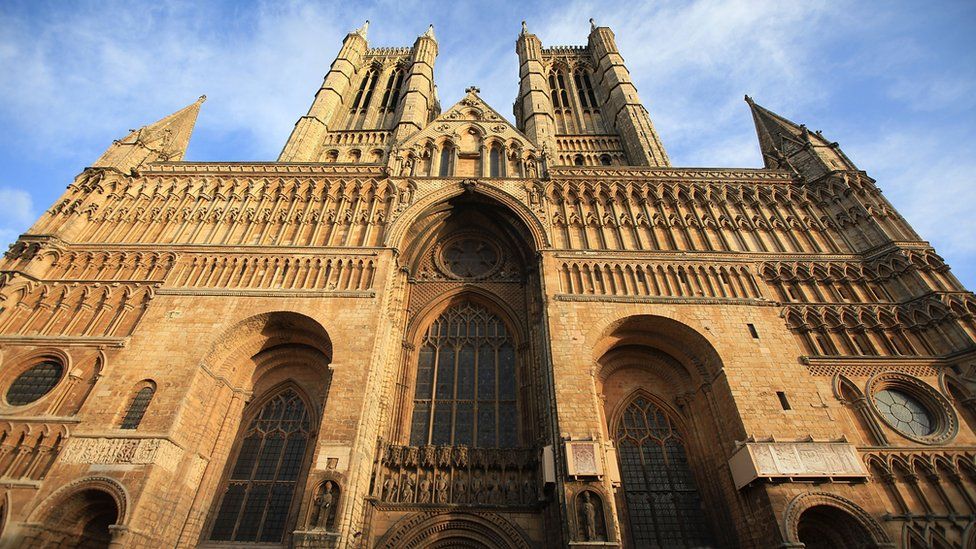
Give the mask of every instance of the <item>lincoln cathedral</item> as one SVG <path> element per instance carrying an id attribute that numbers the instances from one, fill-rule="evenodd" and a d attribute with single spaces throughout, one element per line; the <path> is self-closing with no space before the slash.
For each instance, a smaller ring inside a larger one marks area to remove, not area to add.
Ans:
<path id="1" fill-rule="evenodd" d="M 582 45 L 548 46 L 526 24 L 514 38 L 520 78 L 511 116 L 485 103 L 474 86 L 453 104 L 442 107 L 433 76 L 439 45 L 432 26 L 406 47 L 372 47 L 365 26 L 349 33 L 276 162 L 190 162 L 183 159 L 203 98 L 110 144 L 0 260 L 0 547 L 221 548 L 973 548 L 976 540 L 976 299 L 834 141 L 745 98 L 754 120 L 764 168 L 673 167 L 609 28 L 593 23 Z"/>

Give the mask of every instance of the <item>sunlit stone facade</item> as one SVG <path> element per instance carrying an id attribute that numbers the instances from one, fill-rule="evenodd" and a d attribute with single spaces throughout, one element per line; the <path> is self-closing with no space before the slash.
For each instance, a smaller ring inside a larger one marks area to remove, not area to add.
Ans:
<path id="1" fill-rule="evenodd" d="M 672 167 L 608 28 L 594 24 L 584 46 L 547 47 L 525 27 L 516 39 L 520 76 L 512 122 L 484 102 L 475 87 L 442 112 L 433 83 L 438 44 L 432 28 L 404 48 L 371 48 L 365 27 L 347 35 L 307 115 L 300 118 L 277 162 L 187 162 L 182 159 L 202 100 L 113 144 L 13 246 L 0 265 L 0 542 L 9 547 L 698 547 L 974 547 L 976 481 L 974 297 L 884 198 L 874 180 L 853 165 L 837 144 L 746 99 L 755 119 L 764 169 Z"/>

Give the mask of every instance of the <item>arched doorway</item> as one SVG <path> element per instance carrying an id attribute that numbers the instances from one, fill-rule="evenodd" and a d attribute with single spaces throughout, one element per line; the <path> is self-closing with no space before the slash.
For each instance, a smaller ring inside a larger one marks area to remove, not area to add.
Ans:
<path id="1" fill-rule="evenodd" d="M 851 500 L 829 492 L 808 492 L 797 496 L 787 505 L 783 517 L 783 529 L 785 540 L 788 544 L 802 544 L 809 549 L 861 549 L 887 547 L 894 547 L 883 527 L 869 514 Z"/>
<path id="2" fill-rule="evenodd" d="M 109 548 L 112 538 L 110 526 L 116 524 L 119 518 L 119 510 L 114 497 L 105 491 L 94 488 L 85 488 L 73 493 L 54 506 L 42 522 L 44 529 L 41 546 L 53 545 L 91 549 Z"/>
<path id="3" fill-rule="evenodd" d="M 869 532 L 855 519 L 845 512 L 835 507 L 824 505 L 819 505 L 808 508 L 801 514 L 798 526 L 798 540 L 805 545 L 806 549 L 864 549 L 876 547 Z"/>
<path id="4" fill-rule="evenodd" d="M 379 549 L 529 549 L 523 530 L 497 513 L 481 513 L 447 512 L 445 513 L 419 513 L 402 519 L 391 527 L 389 531 L 375 545 Z"/>
<path id="5" fill-rule="evenodd" d="M 593 344 L 597 361 L 596 390 L 602 400 L 606 435 L 616 448 L 621 484 L 614 497 L 622 544 L 628 547 L 669 547 L 684 548 L 732 545 L 733 527 L 724 496 L 720 491 L 721 481 L 714 473 L 724 466 L 724 460 L 708 447 L 731 437 L 744 437 L 716 416 L 714 404 L 718 402 L 727 409 L 733 405 L 726 387 L 716 386 L 711 392 L 699 390 L 722 370 L 721 359 L 708 340 L 692 328 L 673 319 L 648 315 L 636 315 L 615 320 Z"/>

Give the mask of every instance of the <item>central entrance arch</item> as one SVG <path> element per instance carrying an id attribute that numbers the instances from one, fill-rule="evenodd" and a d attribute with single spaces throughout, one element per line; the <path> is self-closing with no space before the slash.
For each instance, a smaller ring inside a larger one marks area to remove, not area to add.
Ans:
<path id="1" fill-rule="evenodd" d="M 481 513 L 447 512 L 445 513 L 422 513 L 405 518 L 392 527 L 376 546 L 379 549 L 418 549 L 422 548 L 449 549 L 461 548 L 470 549 L 529 549 L 529 545 L 523 532 L 516 526 L 496 513 Z"/>

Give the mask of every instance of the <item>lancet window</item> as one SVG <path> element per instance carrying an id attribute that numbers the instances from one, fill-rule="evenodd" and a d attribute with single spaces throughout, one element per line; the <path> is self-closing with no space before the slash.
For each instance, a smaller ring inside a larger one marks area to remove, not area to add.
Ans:
<path id="1" fill-rule="evenodd" d="M 289 524 L 294 495 L 309 455 L 309 438 L 312 431 L 312 420 L 305 403 L 293 388 L 285 388 L 267 400 L 252 414 L 245 414 L 244 428 L 239 436 L 238 451 L 227 479 L 210 535 L 210 540 L 242 543 L 280 543 L 286 531 L 290 531 L 294 525 Z"/>
<path id="2" fill-rule="evenodd" d="M 120 428 L 125 429 L 137 429 L 145 414 L 155 393 L 155 388 L 151 385 L 146 385 L 139 390 L 134 397 L 131 402 L 121 423 Z"/>
<path id="3" fill-rule="evenodd" d="M 626 408 L 616 424 L 615 437 L 629 519 L 632 545 L 640 547 L 707 547 L 712 545 L 703 513 L 702 504 L 687 459 L 683 440 L 666 411 L 644 396 L 637 396 Z"/>
<path id="4" fill-rule="evenodd" d="M 503 321 L 487 309 L 474 303 L 464 302 L 451 307 L 432 322 L 425 333 L 419 349 L 410 440 L 411 445 L 444 444 L 493 448 L 518 446 L 518 405 L 516 395 L 516 356 L 514 343 Z"/>
<path id="5" fill-rule="evenodd" d="M 375 68 L 370 68 L 364 75 L 350 108 L 349 124 L 347 125 L 347 129 L 359 129 L 365 119 L 367 112 L 376 84 L 380 72 Z"/>

